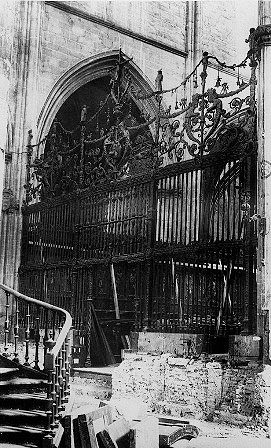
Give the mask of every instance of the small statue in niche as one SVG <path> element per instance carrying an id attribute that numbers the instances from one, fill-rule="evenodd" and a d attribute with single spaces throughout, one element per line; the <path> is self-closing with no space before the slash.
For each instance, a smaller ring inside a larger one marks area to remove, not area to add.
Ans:
<path id="1" fill-rule="evenodd" d="M 155 80 L 156 91 L 161 92 L 163 90 L 162 87 L 163 78 L 162 69 L 158 70 L 156 79 Z"/>
<path id="2" fill-rule="evenodd" d="M 86 122 L 87 112 L 87 106 L 85 105 L 83 105 L 81 112 L 81 123 L 85 123 Z"/>

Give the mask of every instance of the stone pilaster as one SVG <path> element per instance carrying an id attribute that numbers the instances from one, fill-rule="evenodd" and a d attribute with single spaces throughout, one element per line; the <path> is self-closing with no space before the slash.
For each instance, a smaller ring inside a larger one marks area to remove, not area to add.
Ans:
<path id="1" fill-rule="evenodd" d="M 260 3 L 259 13 L 260 11 L 259 22 L 260 24 L 254 32 L 254 43 L 257 50 L 257 55 L 259 63 L 258 84 L 258 210 L 260 221 L 266 225 L 260 226 L 259 233 L 258 262 L 258 326 L 259 332 L 264 338 L 265 343 L 264 348 L 265 359 L 268 358 L 268 339 L 267 335 L 269 330 L 268 325 L 268 310 L 270 316 L 271 308 L 271 124 L 271 84 L 270 80 L 271 68 L 271 2 L 264 1 Z M 271 358 L 271 350 L 269 349 L 269 358 Z M 271 346 L 270 336 L 269 338 L 269 347 Z"/>
<path id="2" fill-rule="evenodd" d="M 2 202 L 4 184 L 5 158 L 6 148 L 8 141 L 7 137 L 8 119 L 9 110 L 8 99 L 8 95 L 10 84 L 11 60 L 11 54 L 13 38 L 14 24 L 14 5 L 6 0 L 1 3 L 0 20 L 1 35 L 0 46 L 0 216 L 1 218 Z"/>

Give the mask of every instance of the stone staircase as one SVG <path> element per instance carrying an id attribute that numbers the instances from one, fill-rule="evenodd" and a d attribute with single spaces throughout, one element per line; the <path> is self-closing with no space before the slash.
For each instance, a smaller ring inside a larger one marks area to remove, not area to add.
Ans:
<path id="1" fill-rule="evenodd" d="M 41 447 L 46 427 L 48 404 L 46 391 L 47 377 L 44 373 L 19 365 L 12 361 L 0 355 L 0 447 L 11 446 Z"/>
<path id="2" fill-rule="evenodd" d="M 68 311 L 56 306 L 25 295 L 5 285 L 0 283 L 0 292 L 5 301 L 5 314 L 2 328 L 0 328 L 0 333 L 4 335 L 0 357 L 0 448 L 11 446 L 23 446 L 43 448 L 59 448 L 64 430 L 61 421 L 69 405 L 70 387 L 70 359 L 72 342 L 71 337 L 72 319 Z"/>

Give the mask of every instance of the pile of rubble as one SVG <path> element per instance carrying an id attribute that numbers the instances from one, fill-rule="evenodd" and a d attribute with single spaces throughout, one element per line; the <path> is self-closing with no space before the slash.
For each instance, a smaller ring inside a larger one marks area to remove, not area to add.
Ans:
<path id="1" fill-rule="evenodd" d="M 64 417 L 63 425 L 65 429 L 64 434 L 64 446 L 78 448 L 154 448 L 179 447 L 179 441 L 183 440 L 187 441 L 197 437 L 199 433 L 198 428 L 194 425 L 190 424 L 188 420 L 184 420 L 148 413 L 143 403 L 138 403 L 134 400 L 120 400 L 107 402 L 96 400 L 88 405 L 79 407 Z"/>

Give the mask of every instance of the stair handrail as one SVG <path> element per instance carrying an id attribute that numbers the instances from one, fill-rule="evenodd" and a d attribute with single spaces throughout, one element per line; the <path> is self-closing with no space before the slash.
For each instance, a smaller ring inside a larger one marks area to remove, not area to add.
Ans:
<path id="1" fill-rule="evenodd" d="M 56 342 L 50 336 L 46 342 L 46 351 L 44 354 L 44 369 L 48 376 L 47 393 L 48 410 L 47 413 L 47 423 L 42 446 L 43 448 L 52 447 L 52 443 L 61 415 L 65 408 L 64 404 L 68 402 L 69 388 L 71 343 L 70 332 L 72 325 L 72 318 L 69 312 L 59 307 L 28 296 L 17 291 L 0 282 L 0 288 L 6 292 L 7 301 L 10 294 L 14 296 L 16 300 L 15 320 L 14 333 L 17 326 L 15 338 L 17 338 L 19 329 L 18 320 L 19 311 L 18 306 L 18 300 L 22 300 L 30 304 L 36 305 L 38 307 L 42 307 L 48 310 L 57 312 L 65 318 L 63 326 L 59 327 L 59 332 Z M 8 309 L 9 305 L 6 305 L 6 321 L 8 321 Z M 5 325 L 5 333 L 7 333 L 9 325 Z M 38 360 L 35 360 L 35 368 L 38 368 Z M 14 358 L 19 363 L 19 359 Z"/>
<path id="2" fill-rule="evenodd" d="M 5 285 L 0 282 L 0 288 L 4 290 L 13 295 L 19 299 L 22 299 L 28 302 L 41 306 L 50 310 L 59 312 L 64 314 L 66 318 L 63 326 L 55 345 L 51 352 L 52 355 L 55 356 L 57 355 L 68 333 L 72 326 L 72 318 L 69 312 L 61 308 L 56 306 L 25 295 Z"/>

